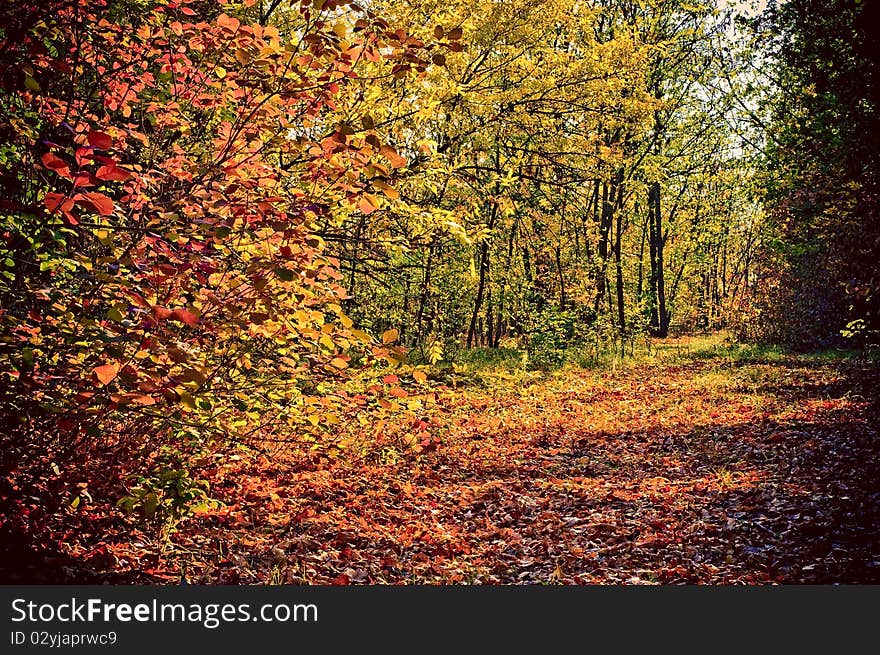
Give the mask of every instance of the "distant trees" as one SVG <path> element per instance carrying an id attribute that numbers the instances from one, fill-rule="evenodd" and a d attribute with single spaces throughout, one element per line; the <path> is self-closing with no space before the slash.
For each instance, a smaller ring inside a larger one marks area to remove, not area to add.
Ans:
<path id="1" fill-rule="evenodd" d="M 354 100 L 372 99 L 371 117 L 405 146 L 408 166 L 397 173 L 396 197 L 384 200 L 381 208 L 326 224 L 321 233 L 340 260 L 352 298 L 350 309 L 358 320 L 381 329 L 394 324 L 418 355 L 463 346 L 495 346 L 515 340 L 554 360 L 569 345 L 587 343 L 599 348 L 627 343 L 640 334 L 667 335 L 673 323 L 698 329 L 725 325 L 734 299 L 746 292 L 743 274 L 756 240 L 752 235 L 759 209 L 751 199 L 751 152 L 730 126 L 737 107 L 722 81 L 732 75 L 728 45 L 734 37 L 729 15 L 708 4 L 672 0 L 579 2 L 575 0 L 487 2 L 413 3 L 404 11 L 391 1 L 382 10 L 441 51 L 426 79 L 380 79 Z"/>

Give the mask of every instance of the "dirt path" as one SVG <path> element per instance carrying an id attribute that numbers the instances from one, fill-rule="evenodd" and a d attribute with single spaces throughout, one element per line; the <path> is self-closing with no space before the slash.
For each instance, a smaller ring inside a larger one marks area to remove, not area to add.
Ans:
<path id="1" fill-rule="evenodd" d="M 224 511 L 185 522 L 164 546 L 143 535 L 134 548 L 130 531 L 103 531 L 80 559 L 101 556 L 115 571 L 137 570 L 157 581 L 175 581 L 185 563 L 188 577 L 197 582 L 371 583 L 664 583 L 880 582 L 880 448 L 871 406 L 871 377 L 853 363 L 787 357 L 774 361 L 735 361 L 713 357 L 633 367 L 616 372 L 571 371 L 532 379 L 516 378 L 517 388 L 441 390 L 434 415 L 439 443 L 417 454 L 390 443 L 376 448 L 356 465 L 324 457 L 285 463 L 282 458 L 230 461 L 213 472 L 214 492 L 228 504 Z"/>

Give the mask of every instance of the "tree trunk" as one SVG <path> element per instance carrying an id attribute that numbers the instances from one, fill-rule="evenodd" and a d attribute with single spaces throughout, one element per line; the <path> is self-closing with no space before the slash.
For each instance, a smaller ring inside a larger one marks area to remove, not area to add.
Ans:
<path id="1" fill-rule="evenodd" d="M 623 213 L 618 210 L 616 220 L 615 248 L 614 246 L 616 274 L 615 280 L 618 318 L 618 329 L 622 337 L 625 333 L 626 328 L 625 313 L 625 306 L 622 259 L 621 249 L 623 226 Z M 622 189 L 619 189 L 618 193 L 622 193 Z"/>
<path id="2" fill-rule="evenodd" d="M 417 332 L 417 338 L 421 341 L 423 334 L 423 320 L 429 294 L 429 290 L 432 271 L 434 248 L 433 242 L 429 247 L 424 273 L 416 320 Z"/>
<path id="3" fill-rule="evenodd" d="M 651 333 L 655 336 L 661 338 L 668 336 L 670 317 L 666 304 L 664 268 L 664 240 L 662 220 L 660 184 L 656 182 L 650 185 L 648 197 L 649 211 L 649 244 L 651 264 L 651 272 L 650 281 L 652 305 L 651 310 Z"/>
<path id="4" fill-rule="evenodd" d="M 516 235 L 518 227 L 518 221 L 515 221 L 511 227 L 508 242 L 507 258 L 504 265 L 504 272 L 500 281 L 501 286 L 499 294 L 499 300 L 496 321 L 496 326 L 494 340 L 490 345 L 496 349 L 499 345 L 500 340 L 505 332 L 505 311 L 507 292 L 507 281 L 509 277 L 513 261 Z"/>
<path id="5" fill-rule="evenodd" d="M 477 293 L 474 302 L 474 306 L 468 332 L 466 344 L 468 348 L 473 347 L 478 333 L 478 324 L 484 298 L 489 267 L 489 245 L 487 241 L 483 241 L 480 247 L 479 274 Z"/>
<path id="6" fill-rule="evenodd" d="M 606 270 L 608 254 L 609 236 L 613 212 L 612 200 L 610 196 L 610 186 L 608 182 L 602 182 L 602 202 L 599 220 L 598 260 L 596 264 L 595 283 L 594 313 L 598 316 L 602 301 L 606 291 Z"/>
<path id="7" fill-rule="evenodd" d="M 490 264 L 490 254 L 488 237 L 480 245 L 478 288 L 471 319 L 467 335 L 466 344 L 468 348 L 473 347 L 477 337 L 482 331 L 478 324 L 485 294 Z M 493 203 L 487 227 L 490 231 L 493 228 L 498 209 L 497 203 Z"/>

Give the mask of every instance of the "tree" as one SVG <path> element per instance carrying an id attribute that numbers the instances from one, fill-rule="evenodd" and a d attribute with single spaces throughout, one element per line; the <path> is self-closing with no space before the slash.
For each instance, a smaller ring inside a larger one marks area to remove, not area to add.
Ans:
<path id="1" fill-rule="evenodd" d="M 214 442 L 237 443 L 251 438 L 312 443 L 348 406 L 360 406 L 344 389 L 344 372 L 352 362 L 400 358 L 402 353 L 356 329 L 341 307 L 346 298 L 338 264 L 314 233 L 321 216 L 370 205 L 369 187 L 386 177 L 401 157 L 370 130 L 354 135 L 334 106 L 346 86 L 357 83 L 356 65 L 365 58 L 394 74 L 423 73 L 428 65 L 421 43 L 369 12 L 336 0 L 288 5 L 269 16 L 247 0 L 241 6 L 191 1 L 50 0 L 39 3 L 11 3 L 0 9 L 0 72 L 6 91 L 0 99 L 2 190 L 0 201 L 0 379 L 3 432 L 2 468 L 48 478 L 64 462 L 94 462 L 96 475 L 112 480 L 131 472 L 148 476 L 145 484 L 178 486 L 179 476 L 148 477 L 158 456 L 175 471 Z M 153 513 L 163 490 L 149 490 L 136 499 Z M 10 502 L 33 502 L 10 492 Z"/>
<path id="2" fill-rule="evenodd" d="M 769 53 L 779 65 L 776 87 L 768 108 L 771 116 L 764 180 L 764 202 L 775 231 L 772 249 L 763 251 L 762 286 L 755 326 L 758 336 L 805 348 L 841 343 L 841 334 L 856 336 L 862 343 L 878 339 L 878 282 L 880 278 L 880 210 L 877 175 L 880 132 L 878 121 L 878 53 L 873 31 L 877 16 L 874 4 L 848 0 L 825 3 L 797 0 L 783 4 L 772 4 L 754 26 L 764 34 L 777 35 L 770 40 Z"/>

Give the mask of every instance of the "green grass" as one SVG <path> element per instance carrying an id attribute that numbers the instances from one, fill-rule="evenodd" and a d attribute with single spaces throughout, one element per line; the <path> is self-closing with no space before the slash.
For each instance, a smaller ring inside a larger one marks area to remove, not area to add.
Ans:
<path id="1" fill-rule="evenodd" d="M 880 350 L 831 349 L 809 353 L 796 353 L 777 345 L 740 343 L 729 332 L 717 332 L 662 339 L 638 338 L 628 344 L 622 356 L 619 345 L 600 348 L 593 344 L 573 344 L 563 351 L 561 361 L 548 364 L 539 357 L 530 357 L 526 350 L 513 347 L 463 349 L 458 352 L 453 363 L 441 364 L 440 368 L 447 377 L 456 380 L 458 384 L 488 386 L 503 382 L 507 384 L 527 384 L 544 375 L 564 370 L 613 370 L 647 364 L 667 365 L 671 363 L 683 364 L 692 361 L 714 361 L 720 366 L 759 364 L 770 364 L 788 361 L 819 364 L 845 361 L 860 362 L 880 362 Z"/>
<path id="2" fill-rule="evenodd" d="M 474 369 L 500 369 L 510 371 L 522 369 L 524 361 L 524 351 L 512 348 L 487 348 L 481 347 L 460 351 L 456 363 L 466 365 Z"/>

